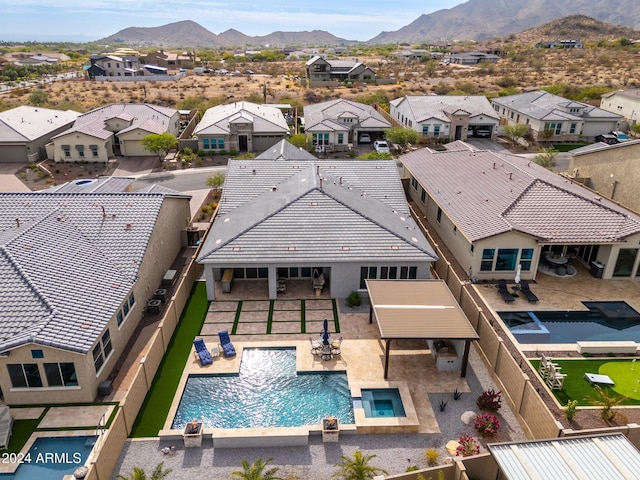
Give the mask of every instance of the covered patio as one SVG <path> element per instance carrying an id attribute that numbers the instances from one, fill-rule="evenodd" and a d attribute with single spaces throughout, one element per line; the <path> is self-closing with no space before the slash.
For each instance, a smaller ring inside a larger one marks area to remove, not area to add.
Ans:
<path id="1" fill-rule="evenodd" d="M 427 341 L 434 357 L 439 370 L 455 370 L 460 369 L 462 378 L 466 375 L 469 354 L 470 342 L 479 338 L 477 334 L 443 280 L 367 280 L 366 284 L 370 300 L 369 323 L 377 322 L 381 339 L 385 341 L 384 379 L 388 378 L 390 348 L 392 340 L 421 339 Z"/>

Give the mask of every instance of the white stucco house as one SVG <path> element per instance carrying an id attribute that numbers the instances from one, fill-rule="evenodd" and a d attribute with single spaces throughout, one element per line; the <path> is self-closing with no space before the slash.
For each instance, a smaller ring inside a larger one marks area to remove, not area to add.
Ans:
<path id="1" fill-rule="evenodd" d="M 580 102 L 575 101 L 540 90 L 491 99 L 491 103 L 494 109 L 507 125 L 516 123 L 528 125 L 531 133 L 535 139 L 554 141 L 594 141 L 596 135 L 604 134 L 617 129 L 623 117 L 618 114 Z"/>
<path id="2" fill-rule="evenodd" d="M 421 134 L 423 138 L 439 138 L 451 140 L 465 140 L 470 137 L 483 138 L 492 138 L 497 131 L 499 117 L 485 96 L 457 96 L 435 95 L 409 95 L 395 99 L 390 102 L 390 113 L 393 118 L 406 127 L 414 130 Z"/>
<path id="3" fill-rule="evenodd" d="M 637 89 L 619 90 L 602 95 L 600 106 L 601 108 L 610 112 L 621 115 L 630 125 L 636 124 L 640 118 L 640 89 L 636 88 Z"/>
<path id="4" fill-rule="evenodd" d="M 422 149 L 400 156 L 409 182 L 409 196 L 429 224 L 438 234 L 470 277 L 482 280 L 513 279 L 518 265 L 522 268 L 521 279 L 535 279 L 538 267 L 547 254 L 569 256 L 589 267 L 595 262 L 602 266 L 602 278 L 623 277 L 634 278 L 640 270 L 640 216 L 625 208 L 524 158 L 510 154 L 478 150 L 463 142 L 452 142 L 444 152 Z"/>
<path id="5" fill-rule="evenodd" d="M 167 132 L 177 137 L 180 129 L 180 113 L 176 109 L 148 104 L 118 103 L 98 108 L 78 117 L 71 128 L 53 137 L 52 142 L 48 147 L 49 158 L 53 158 L 57 162 L 106 162 L 114 156 L 151 156 L 156 154 L 145 149 L 140 142 L 148 134 L 159 134 Z"/>
<path id="6" fill-rule="evenodd" d="M 333 298 L 345 298 L 353 291 L 366 291 L 366 279 L 430 279 L 430 264 L 437 258 L 432 248 L 411 216 L 395 161 L 323 160 L 255 160 L 229 162 L 217 216 L 196 260 L 203 264 L 209 300 L 216 300 L 216 285 L 227 271 L 233 272 L 233 281 L 266 282 L 270 298 L 277 299 L 279 279 L 308 279 L 309 291 L 313 293 L 312 278 L 323 275 L 326 282 L 324 286 Z"/>

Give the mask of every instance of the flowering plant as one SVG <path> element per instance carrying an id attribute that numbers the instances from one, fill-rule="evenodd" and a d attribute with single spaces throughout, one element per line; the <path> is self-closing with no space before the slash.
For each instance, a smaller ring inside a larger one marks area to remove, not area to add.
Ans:
<path id="1" fill-rule="evenodd" d="M 484 435 L 491 436 L 497 433 L 500 428 L 500 422 L 496 416 L 487 412 L 478 414 L 474 423 L 474 427 L 480 434 Z"/>
<path id="2" fill-rule="evenodd" d="M 500 391 L 496 392 L 493 388 L 488 390 L 483 391 L 481 395 L 478 397 L 477 402 L 478 407 L 483 410 L 496 411 L 500 410 L 502 400 Z"/>
<path id="3" fill-rule="evenodd" d="M 459 444 L 456 450 L 456 455 L 460 455 L 466 457 L 476 455 L 480 453 L 480 446 L 477 440 L 472 437 L 468 435 L 463 435 L 459 437 L 458 442 Z"/>

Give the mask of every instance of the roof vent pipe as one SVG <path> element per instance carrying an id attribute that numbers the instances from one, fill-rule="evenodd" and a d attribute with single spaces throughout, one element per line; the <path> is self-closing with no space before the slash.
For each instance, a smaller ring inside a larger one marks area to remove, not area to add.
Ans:
<path id="1" fill-rule="evenodd" d="M 104 220 L 106 217 L 106 211 L 104 205 L 101 205 L 103 218 Z"/>
<path id="2" fill-rule="evenodd" d="M 320 190 L 322 190 L 323 186 L 323 179 L 321 175 L 320 177 Z"/>
<path id="3" fill-rule="evenodd" d="M 497 163 L 493 162 L 493 169 L 496 169 L 496 164 Z"/>
<path id="4" fill-rule="evenodd" d="M 20 222 L 19 218 L 16 218 L 16 222 L 18 229 L 20 226 Z"/>
<path id="5" fill-rule="evenodd" d="M 343 179 L 341 176 L 339 179 L 339 185 L 342 186 L 343 184 Z"/>
<path id="6" fill-rule="evenodd" d="M 512 180 L 512 172 L 510 172 L 509 175 L 509 179 Z"/>

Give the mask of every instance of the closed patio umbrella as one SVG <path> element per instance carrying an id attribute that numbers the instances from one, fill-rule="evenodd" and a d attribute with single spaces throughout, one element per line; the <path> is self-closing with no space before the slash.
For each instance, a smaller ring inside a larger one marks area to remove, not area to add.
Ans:
<path id="1" fill-rule="evenodd" d="M 329 338 L 328 323 L 328 319 L 324 319 L 323 326 L 322 338 L 324 343 L 327 344 L 328 344 Z"/>
<path id="2" fill-rule="evenodd" d="M 520 283 L 521 279 L 520 274 L 521 276 L 521 264 L 518 264 L 516 273 L 514 281 L 518 284 Z"/>

